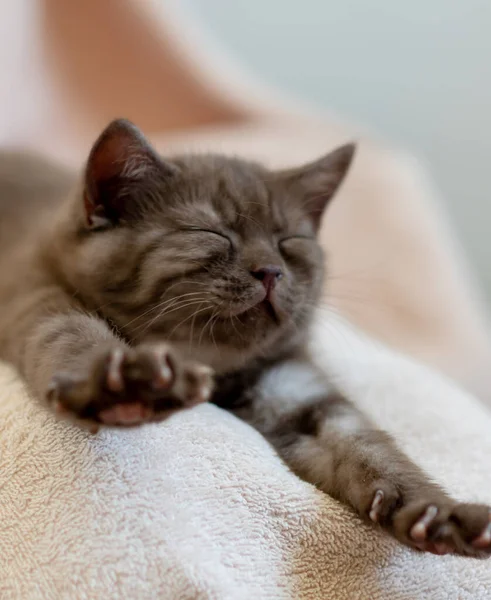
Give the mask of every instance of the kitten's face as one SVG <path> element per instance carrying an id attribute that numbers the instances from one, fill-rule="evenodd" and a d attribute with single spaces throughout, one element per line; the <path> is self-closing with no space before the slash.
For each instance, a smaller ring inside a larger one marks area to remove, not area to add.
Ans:
<path id="1" fill-rule="evenodd" d="M 125 122 L 118 121 L 97 141 L 88 163 L 84 222 L 79 225 L 71 278 L 85 300 L 117 326 L 124 335 L 135 342 L 155 337 L 178 344 L 183 351 L 218 368 L 234 368 L 253 356 L 269 352 L 275 344 L 285 344 L 303 335 L 319 297 L 323 276 L 323 255 L 315 236 L 323 207 L 344 176 L 353 152 L 352 147 L 345 148 L 315 164 L 295 171 L 274 173 L 254 164 L 218 156 L 192 156 L 161 162 L 137 130 Z"/>

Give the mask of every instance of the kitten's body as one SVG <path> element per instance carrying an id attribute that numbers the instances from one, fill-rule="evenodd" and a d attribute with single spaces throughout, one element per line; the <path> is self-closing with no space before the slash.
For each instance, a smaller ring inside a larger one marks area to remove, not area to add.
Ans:
<path id="1" fill-rule="evenodd" d="M 0 312 L 0 328 L 2 340 L 5 344 L 22 329 L 23 318 L 29 315 L 31 306 L 42 302 L 46 295 L 50 295 L 51 283 L 46 276 L 44 268 L 40 265 L 39 244 L 52 223 L 52 214 L 67 196 L 73 186 L 74 176 L 67 171 L 38 156 L 25 153 L 4 151 L 0 155 L 0 304 L 3 308 Z M 5 356 L 10 356 L 8 346 L 1 352 Z"/>
<path id="2" fill-rule="evenodd" d="M 379 431 L 330 385 L 309 359 L 306 349 L 310 322 L 323 285 L 323 253 L 314 238 L 324 207 L 339 185 L 351 161 L 353 147 L 345 147 L 304 168 L 278 173 L 244 161 L 215 156 L 160 159 L 135 127 L 121 120 L 112 124 L 95 143 L 82 181 L 37 159 L 20 155 L 2 155 L 0 161 L 0 357 L 16 365 L 34 396 L 66 415 L 88 424 L 133 425 L 162 418 L 207 399 L 241 417 L 261 431 L 296 473 L 354 508 L 362 516 L 380 524 L 405 544 L 424 550 L 484 556 L 491 550 L 491 528 L 487 506 L 456 504 L 400 452 L 388 435 Z"/>

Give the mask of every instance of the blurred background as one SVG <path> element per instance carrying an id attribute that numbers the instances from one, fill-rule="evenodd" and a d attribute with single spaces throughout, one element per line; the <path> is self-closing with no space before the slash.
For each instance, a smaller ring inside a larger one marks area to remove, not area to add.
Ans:
<path id="1" fill-rule="evenodd" d="M 410 150 L 428 167 L 447 205 L 454 228 L 458 233 L 487 297 L 491 301 L 491 6 L 490 0 L 414 0 L 408 3 L 397 0 L 340 0 L 333 2 L 322 0 L 179 0 L 181 4 L 240 62 L 265 80 L 287 91 L 377 130 L 397 144 Z"/>

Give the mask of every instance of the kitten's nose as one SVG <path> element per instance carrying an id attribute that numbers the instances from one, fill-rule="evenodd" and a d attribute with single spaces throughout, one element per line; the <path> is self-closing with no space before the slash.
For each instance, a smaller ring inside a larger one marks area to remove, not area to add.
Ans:
<path id="1" fill-rule="evenodd" d="M 255 269 L 251 271 L 252 276 L 261 281 L 264 287 L 269 294 L 276 284 L 283 276 L 282 270 L 279 266 L 273 265 L 266 265 L 266 266 Z"/>

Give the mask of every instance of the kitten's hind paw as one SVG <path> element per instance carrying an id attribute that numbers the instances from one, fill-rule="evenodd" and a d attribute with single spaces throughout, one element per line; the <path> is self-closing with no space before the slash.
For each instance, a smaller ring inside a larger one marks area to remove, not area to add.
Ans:
<path id="1" fill-rule="evenodd" d="M 436 554 L 456 554 L 484 558 L 491 554 L 491 510 L 488 506 L 475 504 L 456 504 L 452 505 L 435 503 L 427 504 L 418 503 L 413 505 L 408 505 L 400 514 L 397 525 L 403 527 L 407 532 L 408 538 L 416 548 Z"/>
<path id="2" fill-rule="evenodd" d="M 491 555 L 491 508 L 486 505 L 453 503 L 445 498 L 441 500 L 404 502 L 404 497 L 392 484 L 377 485 L 367 512 L 370 519 L 392 531 L 399 540 L 418 550 L 440 555 L 449 554 L 485 558 Z"/>
<path id="3" fill-rule="evenodd" d="M 99 424 L 118 426 L 130 426 L 164 419 L 179 410 L 190 407 L 208 400 L 213 388 L 213 375 L 211 369 L 203 365 L 180 361 L 168 345 L 143 346 L 132 349 L 113 349 L 96 358 L 87 373 L 83 375 L 59 374 L 54 377 L 48 389 L 48 400 L 58 413 L 68 416 L 89 424 L 92 429 Z"/>

